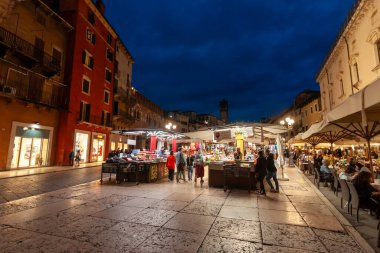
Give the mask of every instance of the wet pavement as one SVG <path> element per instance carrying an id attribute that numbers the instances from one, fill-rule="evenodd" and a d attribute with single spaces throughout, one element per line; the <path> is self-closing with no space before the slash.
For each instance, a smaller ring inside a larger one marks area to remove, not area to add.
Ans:
<path id="1" fill-rule="evenodd" d="M 350 225 L 335 216 L 336 210 L 327 205 L 307 179 L 295 168 L 290 168 L 286 170 L 290 180 L 280 182 L 280 193 L 268 193 L 266 197 L 240 190 L 224 191 L 220 189 L 202 187 L 191 182 L 177 184 L 163 180 L 158 183 L 136 185 L 131 183 L 117 185 L 110 183 L 100 185 L 98 181 L 66 188 L 6 203 L 0 205 L 0 247 L 3 252 L 267 252 L 363 252 L 350 233 Z"/>
<path id="2" fill-rule="evenodd" d="M 100 166 L 83 168 L 77 168 L 73 169 L 73 167 L 65 166 L 67 167 L 50 167 L 56 171 L 49 173 L 43 173 L 49 169 L 44 168 L 40 168 L 42 174 L 29 175 L 4 178 L 0 179 L 0 203 L 16 200 L 23 198 L 41 194 L 72 186 L 89 182 L 96 180 L 100 177 Z M 6 171 L 4 172 L 0 172 L 4 177 L 16 173 L 22 174 L 21 171 Z M 62 171 L 58 171 L 56 170 L 62 169 Z"/>

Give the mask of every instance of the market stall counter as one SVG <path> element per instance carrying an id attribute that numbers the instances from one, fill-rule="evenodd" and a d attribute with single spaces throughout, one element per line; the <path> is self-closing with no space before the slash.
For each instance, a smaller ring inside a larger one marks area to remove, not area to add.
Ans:
<path id="1" fill-rule="evenodd" d="M 157 181 L 168 176 L 168 170 L 164 161 L 128 161 L 124 162 L 107 162 L 102 164 L 101 179 L 101 184 L 103 181 L 103 173 L 109 173 L 109 180 L 111 180 L 111 174 L 116 174 L 116 183 L 126 182 L 126 181 L 139 183 L 144 182 L 148 183 Z"/>
<path id="2" fill-rule="evenodd" d="M 208 173 L 209 187 L 223 188 L 225 189 L 230 188 L 228 189 L 234 188 L 254 190 L 256 183 L 254 172 L 254 161 L 216 161 L 208 163 Z"/>

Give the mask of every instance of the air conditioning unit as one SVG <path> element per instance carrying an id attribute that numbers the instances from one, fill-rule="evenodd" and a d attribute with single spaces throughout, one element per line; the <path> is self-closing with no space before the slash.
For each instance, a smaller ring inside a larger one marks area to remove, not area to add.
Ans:
<path id="1" fill-rule="evenodd" d="M 16 93 L 16 89 L 12 87 L 4 85 L 1 85 L 0 87 L 0 91 L 4 93 L 9 94 L 15 95 Z"/>

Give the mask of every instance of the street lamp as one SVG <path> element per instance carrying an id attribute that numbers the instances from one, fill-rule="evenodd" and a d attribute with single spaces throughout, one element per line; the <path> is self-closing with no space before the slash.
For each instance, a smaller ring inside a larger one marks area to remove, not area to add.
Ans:
<path id="1" fill-rule="evenodd" d="M 169 130 L 174 130 L 178 127 L 170 122 L 169 123 L 165 125 L 165 128 Z"/>
<path id="2" fill-rule="evenodd" d="M 290 140 L 291 136 L 291 129 L 295 122 L 294 119 L 290 118 L 291 117 L 286 117 L 285 120 L 281 120 L 280 123 L 282 125 L 287 127 L 288 131 L 288 141 Z M 291 159 L 289 158 L 288 157 L 289 161 L 289 166 L 292 166 Z M 290 149 L 290 144 L 289 147 Z"/>
<path id="3" fill-rule="evenodd" d="M 295 123 L 294 119 L 290 118 L 291 117 L 286 117 L 286 118 L 285 120 L 281 120 L 280 123 L 280 124 L 289 127 L 287 128 L 291 128 L 291 126 Z"/>

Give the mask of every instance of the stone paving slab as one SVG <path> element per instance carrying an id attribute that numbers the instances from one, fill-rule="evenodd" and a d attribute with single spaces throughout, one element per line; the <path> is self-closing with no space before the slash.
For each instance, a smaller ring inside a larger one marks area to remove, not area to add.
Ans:
<path id="1" fill-rule="evenodd" d="M 343 252 L 363 252 L 351 235 L 346 232 L 344 227 L 314 191 L 295 170 L 288 169 L 290 181 L 280 181 L 281 193 L 268 193 L 265 197 L 244 191 L 234 190 L 225 192 L 220 189 L 201 188 L 193 183 L 170 183 L 165 180 L 157 183 L 136 185 L 127 183 L 116 186 L 113 182 L 101 185 L 97 182 L 92 182 L 10 202 L 0 205 L 0 237 L 6 240 L 0 240 L 0 248 L 5 252 L 179 252 Z"/>
<path id="2" fill-rule="evenodd" d="M 201 253 L 225 252 L 262 252 L 262 246 L 261 244 L 244 241 L 228 238 L 219 237 L 211 236 L 207 236 L 201 246 L 198 252 Z"/>

